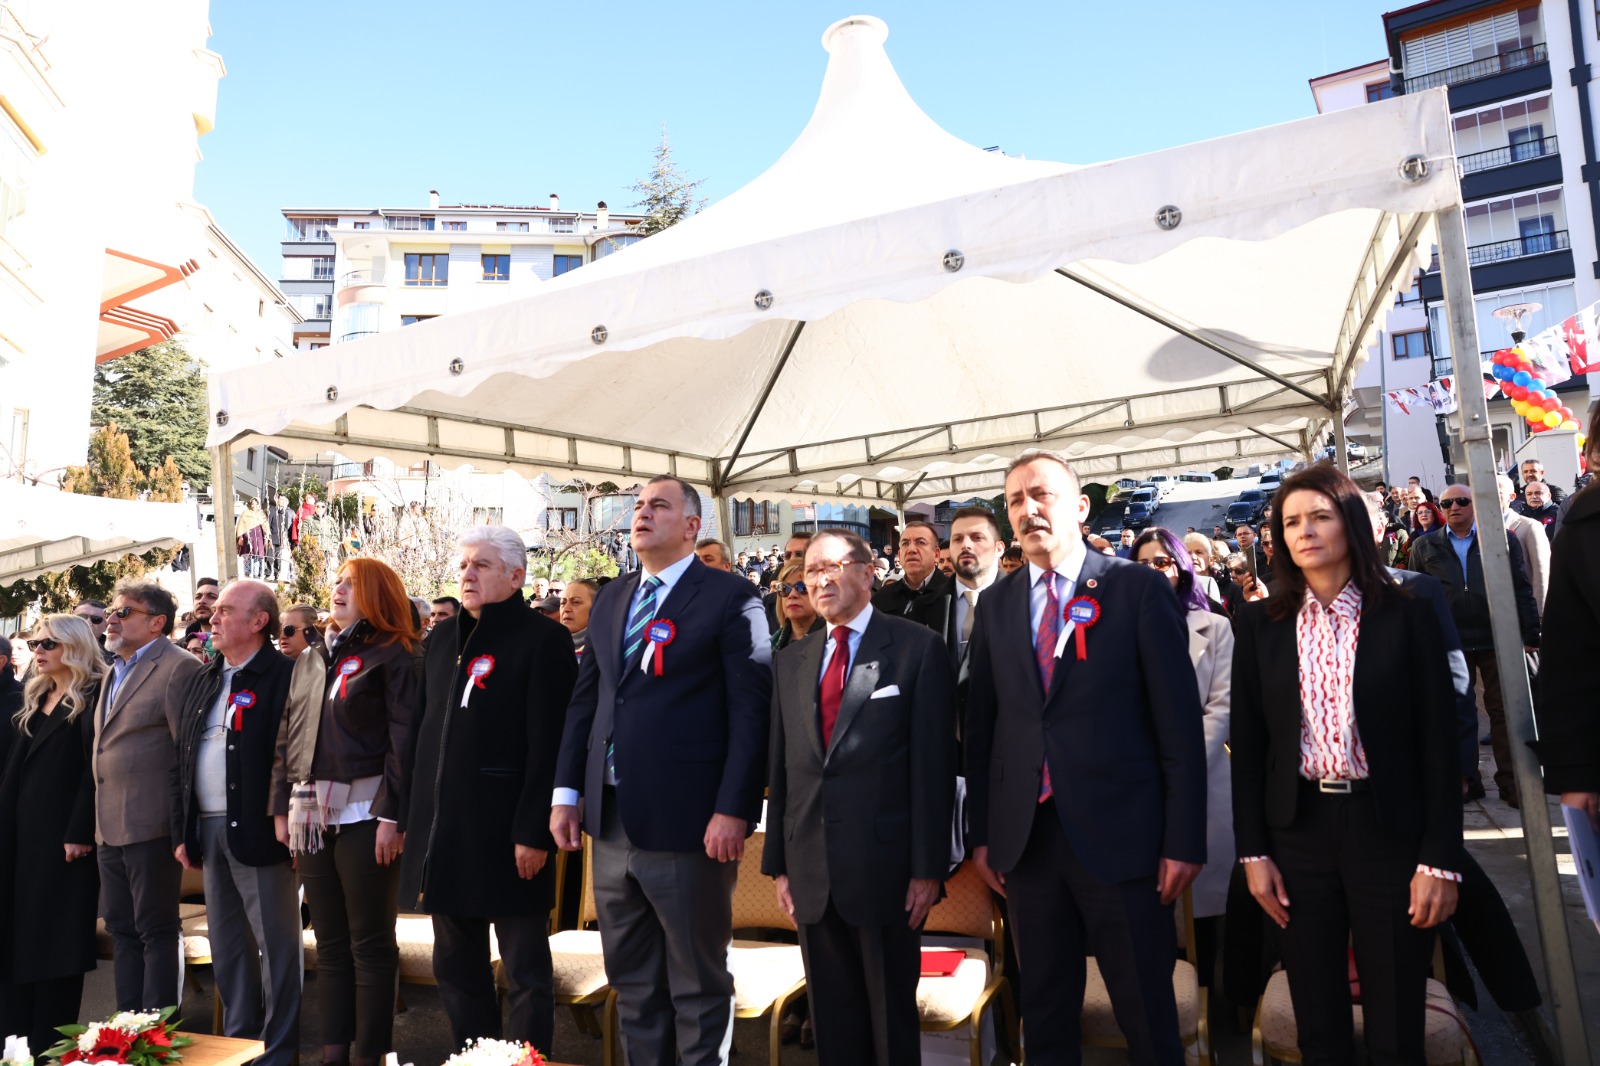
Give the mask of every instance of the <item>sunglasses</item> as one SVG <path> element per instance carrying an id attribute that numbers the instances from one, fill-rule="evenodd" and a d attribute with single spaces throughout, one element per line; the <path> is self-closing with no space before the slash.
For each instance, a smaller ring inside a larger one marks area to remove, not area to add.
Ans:
<path id="1" fill-rule="evenodd" d="M 81 614 L 76 616 L 94 625 L 103 624 L 106 620 L 105 614 Z"/>
<path id="2" fill-rule="evenodd" d="M 309 627 L 304 627 L 293 625 L 286 625 L 281 628 L 281 634 L 285 637 L 293 637 L 296 633 L 309 629 Z"/>
<path id="3" fill-rule="evenodd" d="M 1164 556 L 1156 556 L 1146 560 L 1139 560 L 1140 564 L 1155 569 L 1165 571 L 1171 568 L 1175 565 L 1175 560 L 1170 557 Z"/>
<path id="4" fill-rule="evenodd" d="M 35 640 L 28 640 L 26 643 L 30 651 L 54 651 L 62 646 L 61 642 L 51 638 L 43 638 Z"/>
<path id="5" fill-rule="evenodd" d="M 1467 508 L 1472 506 L 1472 500 L 1467 497 L 1459 497 L 1455 498 L 1437 500 L 1439 508 L 1447 510 L 1453 508 Z"/>
<path id="6" fill-rule="evenodd" d="M 1241 567 L 1239 568 L 1230 568 L 1229 572 L 1235 576 L 1248 576 L 1249 572 L 1247 568 Z"/>
<path id="7" fill-rule="evenodd" d="M 148 615 L 154 617 L 157 613 L 129 606 L 125 606 L 109 611 L 110 615 L 120 620 L 126 620 L 130 615 L 135 613 Z"/>
<path id="8" fill-rule="evenodd" d="M 786 596 L 797 593 L 803 595 L 807 594 L 807 587 L 803 581 L 794 583 L 781 583 L 780 588 L 782 595 Z"/>

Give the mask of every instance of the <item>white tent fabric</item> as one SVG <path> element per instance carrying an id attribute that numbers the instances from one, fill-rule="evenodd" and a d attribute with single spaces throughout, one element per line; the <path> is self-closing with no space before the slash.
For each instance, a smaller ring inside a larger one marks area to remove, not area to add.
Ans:
<path id="1" fill-rule="evenodd" d="M 161 503 L 117 500 L 0 481 L 0 587 L 74 566 L 195 542 L 200 533 L 199 514 L 194 503 Z"/>
<path id="2" fill-rule="evenodd" d="M 1105 480 L 1149 470 L 1213 469 L 1317 446 L 1364 356 L 1377 315 L 1428 256 L 1432 212 L 1460 203 L 1444 89 L 1130 159 L 1084 166 L 1013 159 L 962 144 L 918 110 L 888 63 L 883 23 L 861 16 L 833 25 L 823 39 L 830 58 L 818 106 L 803 133 L 777 163 L 747 186 L 677 226 L 543 285 L 537 295 L 211 378 L 212 446 L 269 443 L 297 454 L 318 451 L 523 471 L 637 477 L 670 470 L 721 495 L 883 499 L 956 498 L 997 491 L 1004 458 L 1029 445 L 1063 449 L 1086 477 Z"/>

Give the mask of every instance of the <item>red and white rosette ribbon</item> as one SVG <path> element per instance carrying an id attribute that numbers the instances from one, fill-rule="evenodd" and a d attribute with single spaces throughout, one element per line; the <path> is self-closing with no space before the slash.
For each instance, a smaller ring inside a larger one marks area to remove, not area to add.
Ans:
<path id="1" fill-rule="evenodd" d="M 337 672 L 339 679 L 337 694 L 341 699 L 346 698 L 347 692 L 347 682 L 348 678 L 359 672 L 363 664 L 361 659 L 356 656 L 350 656 L 340 662 L 337 668 Z"/>
<path id="2" fill-rule="evenodd" d="M 233 694 L 230 701 L 234 709 L 232 729 L 236 732 L 242 731 L 243 723 L 243 712 L 247 709 L 254 706 L 257 700 L 255 693 L 249 690 L 241 690 Z"/>
<path id="3" fill-rule="evenodd" d="M 492 673 L 495 667 L 495 661 L 493 656 L 485 654 L 473 658 L 469 663 L 467 671 L 467 681 L 464 687 L 460 705 L 463 709 L 468 706 L 470 696 L 474 688 L 481 689 L 486 689 L 485 681 Z"/>
<path id="4" fill-rule="evenodd" d="M 670 620 L 658 618 L 649 623 L 646 631 L 647 643 L 646 650 L 641 662 L 641 670 L 646 673 L 652 673 L 656 676 L 662 676 L 663 670 L 664 648 L 672 642 L 676 634 L 675 626 Z"/>
<path id="5" fill-rule="evenodd" d="M 1064 641 L 1069 631 L 1074 635 L 1077 657 L 1080 662 L 1087 658 L 1086 631 L 1099 620 L 1101 610 L 1098 601 L 1089 596 L 1080 596 L 1072 599 L 1064 606 L 1063 617 L 1068 627 L 1061 636 Z"/>

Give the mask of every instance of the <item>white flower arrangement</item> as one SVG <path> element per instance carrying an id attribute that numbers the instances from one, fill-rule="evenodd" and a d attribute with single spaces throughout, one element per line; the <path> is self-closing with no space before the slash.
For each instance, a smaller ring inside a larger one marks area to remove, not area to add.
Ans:
<path id="1" fill-rule="evenodd" d="M 447 1059 L 444 1066 L 545 1066 L 545 1061 L 538 1051 L 528 1044 L 484 1038 L 480 1038 L 469 1042 L 461 1052 L 454 1054 Z"/>

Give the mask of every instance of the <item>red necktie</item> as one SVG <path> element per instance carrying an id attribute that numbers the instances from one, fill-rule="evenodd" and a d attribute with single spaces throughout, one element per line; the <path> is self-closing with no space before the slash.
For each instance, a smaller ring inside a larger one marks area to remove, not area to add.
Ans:
<path id="1" fill-rule="evenodd" d="M 835 642 L 833 654 L 823 675 L 820 695 L 822 735 L 824 750 L 828 748 L 839 715 L 849 664 L 850 651 L 848 642 L 851 630 L 846 626 L 841 625 L 834 628 L 832 635 Z"/>

